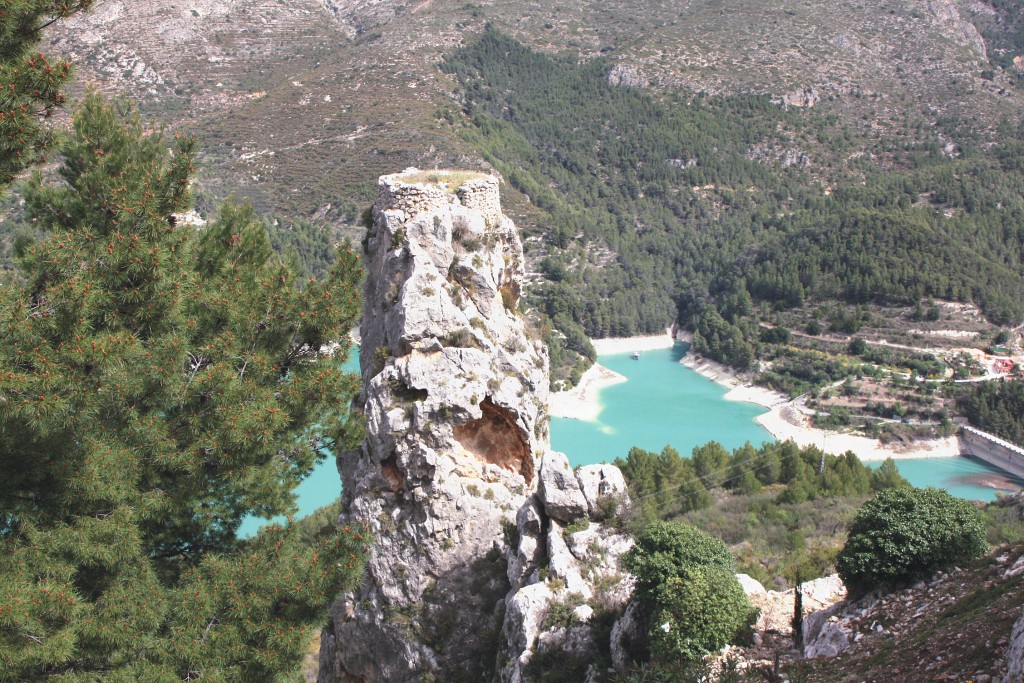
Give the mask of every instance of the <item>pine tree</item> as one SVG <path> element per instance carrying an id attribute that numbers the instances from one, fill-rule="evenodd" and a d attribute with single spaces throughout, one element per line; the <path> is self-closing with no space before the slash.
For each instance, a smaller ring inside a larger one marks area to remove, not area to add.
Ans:
<path id="1" fill-rule="evenodd" d="M 0 190 L 9 184 L 13 178 L 39 160 L 52 142 L 53 132 L 44 123 L 64 101 L 62 88 L 71 75 L 71 64 L 65 60 L 52 60 L 36 49 L 42 30 L 55 21 L 67 17 L 92 5 L 92 0 L 5 0 L 0 6 Z"/>
<path id="2" fill-rule="evenodd" d="M 249 541 L 235 537 L 245 515 L 273 516 L 294 511 L 292 488 L 312 470 L 324 446 L 342 447 L 359 435 L 344 411 L 357 390 L 357 379 L 339 369 L 350 345 L 345 341 L 328 352 L 357 319 L 360 272 L 355 256 L 345 248 L 324 280 L 299 283 L 288 266 L 273 256 L 266 234 L 250 210 L 230 203 L 203 233 L 174 217 L 189 207 L 194 140 L 145 134 L 136 113 L 122 103 L 112 106 L 90 94 L 76 115 L 56 182 L 33 178 L 27 193 L 28 212 L 50 235 L 27 250 L 22 262 L 25 284 L 0 291 L 0 680 L 268 681 L 295 666 L 332 597 L 358 577 L 368 539 L 363 528 L 328 529 L 310 546 L 292 525 L 274 526 Z"/>

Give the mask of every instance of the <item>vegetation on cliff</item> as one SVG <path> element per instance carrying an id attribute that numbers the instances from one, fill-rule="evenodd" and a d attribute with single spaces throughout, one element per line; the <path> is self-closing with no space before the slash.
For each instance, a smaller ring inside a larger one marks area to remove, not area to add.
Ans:
<path id="1" fill-rule="evenodd" d="M 757 616 L 734 574 L 734 560 L 724 543 L 692 526 L 674 522 L 654 522 L 636 537 L 636 544 L 623 558 L 625 566 L 637 577 L 636 595 L 649 644 L 649 658 L 655 666 L 670 666 L 698 661 L 706 654 L 735 641 Z"/>

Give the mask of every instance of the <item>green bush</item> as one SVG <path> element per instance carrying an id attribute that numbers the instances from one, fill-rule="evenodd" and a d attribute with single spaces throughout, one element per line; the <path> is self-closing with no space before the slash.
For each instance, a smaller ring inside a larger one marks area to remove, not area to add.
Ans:
<path id="1" fill-rule="evenodd" d="M 748 628 L 756 618 L 757 612 L 750 604 L 740 584 L 731 571 L 718 567 L 687 568 L 681 577 L 671 577 L 657 591 L 657 608 L 650 631 L 652 661 L 656 662 L 695 661 L 708 652 L 717 650 L 728 644 L 736 641 L 741 632 Z"/>
<path id="2" fill-rule="evenodd" d="M 756 616 L 734 574 L 734 559 L 723 542 L 689 525 L 676 522 L 657 522 L 650 525 L 636 540 L 636 545 L 624 557 L 625 566 L 637 577 L 637 594 L 647 625 L 649 651 L 653 663 L 691 662 L 696 660 L 709 651 L 735 641 L 739 633 L 750 625 Z"/>
<path id="3" fill-rule="evenodd" d="M 643 598 L 653 599 L 659 590 L 670 578 L 683 576 L 686 570 L 696 568 L 717 567 L 731 572 L 734 567 L 734 560 L 724 542 L 705 533 L 692 526 L 676 522 L 655 522 L 637 537 L 635 546 L 624 556 L 624 563 L 628 570 L 637 577 L 637 588 Z"/>
<path id="4" fill-rule="evenodd" d="M 872 590 L 930 578 L 936 572 L 953 564 L 978 557 L 986 551 L 985 531 L 980 514 L 969 502 L 957 499 L 945 492 L 934 488 L 920 489 L 910 487 L 887 489 L 861 507 L 850 529 L 848 539 L 838 558 L 837 569 L 852 595 L 857 595 Z"/>

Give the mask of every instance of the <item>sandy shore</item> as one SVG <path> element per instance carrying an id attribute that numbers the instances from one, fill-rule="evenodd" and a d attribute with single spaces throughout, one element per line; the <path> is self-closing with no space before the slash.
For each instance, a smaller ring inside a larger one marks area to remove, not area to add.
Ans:
<path id="1" fill-rule="evenodd" d="M 549 397 L 549 414 L 554 417 L 570 418 L 586 421 L 592 421 L 596 420 L 602 408 L 598 398 L 598 393 L 602 388 L 626 381 L 626 377 L 598 364 L 594 364 L 583 374 L 579 383 L 570 390 L 552 393 Z"/>
<path id="2" fill-rule="evenodd" d="M 801 447 L 816 446 L 829 453 L 841 454 L 851 450 L 863 461 L 882 460 L 887 458 L 902 459 L 960 456 L 959 440 L 955 437 L 914 442 L 910 445 L 902 444 L 886 445 L 877 440 L 866 437 L 827 431 L 811 426 L 809 418 L 798 410 L 786 395 L 761 387 L 754 386 L 737 375 L 735 371 L 714 361 L 690 353 L 682 359 L 681 363 L 713 381 L 729 389 L 726 399 L 753 403 L 768 408 L 769 412 L 758 417 L 757 421 L 775 438 L 780 441 L 791 439 Z"/>
<path id="3" fill-rule="evenodd" d="M 675 342 L 670 330 L 666 330 L 664 334 L 621 338 L 608 338 L 591 340 L 594 347 L 599 355 L 639 352 L 667 348 L 671 348 Z"/>
<path id="4" fill-rule="evenodd" d="M 789 402 L 788 397 L 780 393 L 761 387 L 755 386 L 742 379 L 730 368 L 711 360 L 702 357 L 690 352 L 679 362 L 697 373 L 729 389 L 724 399 L 729 400 L 753 403 L 768 408 L 773 408 Z"/>
<path id="5" fill-rule="evenodd" d="M 786 403 L 758 417 L 757 421 L 777 439 L 781 441 L 791 439 L 802 447 L 815 446 L 829 453 L 838 454 L 853 451 L 861 461 L 883 460 L 887 458 L 902 459 L 945 457 L 955 457 L 961 454 L 958 439 L 954 436 L 905 444 L 886 445 L 875 439 L 819 429 L 811 426 L 809 417 L 803 414 L 792 404 Z"/>

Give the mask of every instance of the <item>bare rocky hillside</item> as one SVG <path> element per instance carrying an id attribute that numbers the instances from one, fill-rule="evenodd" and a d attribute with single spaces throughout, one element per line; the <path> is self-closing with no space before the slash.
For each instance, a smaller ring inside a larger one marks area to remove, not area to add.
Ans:
<path id="1" fill-rule="evenodd" d="M 1000 119 L 1020 111 L 1021 97 L 1010 73 L 989 69 L 988 46 L 974 24 L 999 28 L 997 9 L 981 1 L 915 0 L 906 3 L 792 0 L 767 5 L 746 0 L 671 2 L 593 1 L 576 3 L 424 1 L 249 0 L 128 3 L 124 0 L 105 0 L 91 13 L 54 29 L 51 48 L 74 56 L 83 81 L 139 99 L 145 112 L 170 126 L 200 131 L 208 157 L 204 185 L 215 194 L 235 192 L 250 197 L 261 210 L 351 221 L 372 199 L 377 176 L 412 164 L 482 166 L 477 153 L 458 137 L 460 107 L 452 100 L 453 84 L 436 66 L 446 52 L 491 24 L 531 46 L 547 51 L 610 56 L 616 65 L 608 76 L 613 82 L 660 91 L 769 94 L 783 106 L 814 106 L 835 112 L 860 134 L 879 137 L 916 126 L 965 125 L 989 137 Z"/>

